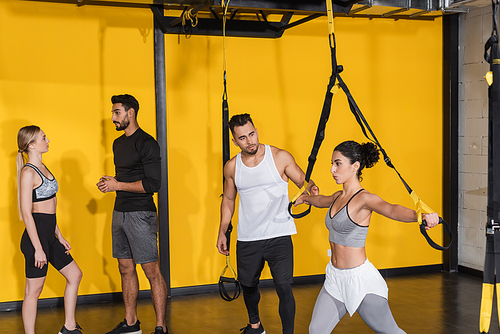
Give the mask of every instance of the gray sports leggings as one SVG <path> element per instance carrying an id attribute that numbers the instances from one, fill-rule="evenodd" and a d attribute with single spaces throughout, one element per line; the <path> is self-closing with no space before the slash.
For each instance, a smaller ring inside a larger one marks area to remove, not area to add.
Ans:
<path id="1" fill-rule="evenodd" d="M 373 294 L 367 294 L 359 306 L 357 311 L 366 324 L 377 333 L 384 334 L 405 334 L 405 332 L 399 328 L 394 319 L 390 310 L 387 299 L 383 297 Z M 329 294 L 323 286 L 318 296 L 314 309 L 309 329 L 309 334 L 330 334 L 339 321 L 347 312 L 344 303 L 336 299 Z"/>

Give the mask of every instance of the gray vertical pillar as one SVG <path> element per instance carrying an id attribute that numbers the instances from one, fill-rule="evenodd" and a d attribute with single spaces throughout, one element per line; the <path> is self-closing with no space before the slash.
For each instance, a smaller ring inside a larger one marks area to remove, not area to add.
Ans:
<path id="1" fill-rule="evenodd" d="M 459 44 L 459 14 L 443 15 L 443 130 L 443 217 L 449 224 L 452 232 L 455 236 L 454 240 L 449 249 L 443 252 L 443 270 L 449 272 L 454 272 L 458 270 L 458 206 L 459 200 L 458 181 L 459 177 L 458 166 L 458 83 L 459 62 L 458 60 Z M 443 244 L 449 244 L 448 236 L 443 232 L 444 238 Z"/>
<path id="2" fill-rule="evenodd" d="M 160 147 L 162 172 L 161 174 L 162 182 L 158 197 L 159 233 L 159 242 L 160 264 L 162 274 L 166 282 L 168 290 L 168 296 L 171 296 L 169 240 L 169 211 L 168 188 L 168 165 L 166 107 L 166 81 L 165 58 L 165 41 L 164 34 L 157 19 L 153 14 L 154 26 L 154 54 L 155 76 L 156 114 L 157 136 L 157 140 Z M 163 16 L 164 11 L 161 5 L 158 12 Z"/>

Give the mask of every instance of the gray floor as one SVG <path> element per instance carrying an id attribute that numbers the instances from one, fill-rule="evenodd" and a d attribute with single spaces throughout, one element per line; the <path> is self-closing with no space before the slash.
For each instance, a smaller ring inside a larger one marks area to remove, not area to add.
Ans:
<path id="1" fill-rule="evenodd" d="M 398 325 L 408 333 L 445 334 L 470 333 L 478 333 L 479 314 L 482 280 L 476 277 L 460 273 L 436 273 L 411 276 L 386 278 L 389 288 L 389 303 Z M 217 293 L 175 297 L 168 300 L 167 322 L 171 334 L 191 334 L 198 333 L 223 334 L 240 333 L 239 328 L 246 326 L 247 318 L 242 296 L 233 302 L 224 302 Z M 77 320 L 84 329 L 84 334 L 95 333 L 106 333 L 125 317 L 121 302 L 107 302 L 105 303 L 77 306 Z M 321 284 L 294 285 L 294 293 L 297 307 L 295 333 L 299 334 L 308 332 L 308 326 L 317 294 L 321 288 Z M 268 334 L 277 334 L 282 332 L 278 315 L 278 300 L 273 288 L 263 288 L 261 299 L 261 320 Z M 64 313 L 62 308 L 40 308 L 37 319 L 37 334 L 57 334 L 64 321 Z M 357 333 L 373 333 L 356 313 L 351 319 L 347 314 L 335 329 L 334 333 L 352 334 Z M 0 313 L 0 333 L 23 333 L 21 313 L 17 311 Z M 138 312 L 144 334 L 152 332 L 155 325 L 154 309 L 148 299 L 139 300 Z M 490 334 L 499 334 L 499 324 L 495 305 L 491 325 Z"/>

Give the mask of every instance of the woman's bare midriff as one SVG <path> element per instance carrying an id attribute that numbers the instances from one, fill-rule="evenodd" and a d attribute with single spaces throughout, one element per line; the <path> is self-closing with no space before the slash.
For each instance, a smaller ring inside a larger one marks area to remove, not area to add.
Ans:
<path id="1" fill-rule="evenodd" d="M 348 269 L 360 266 L 366 261 L 366 256 L 365 247 L 351 247 L 339 245 L 332 242 L 330 242 L 331 248 L 331 262 L 334 267 L 341 269 Z"/>
<path id="2" fill-rule="evenodd" d="M 57 199 L 56 197 L 47 200 L 39 202 L 33 202 L 32 205 L 32 212 L 35 213 L 39 213 L 54 214 L 56 213 Z"/>

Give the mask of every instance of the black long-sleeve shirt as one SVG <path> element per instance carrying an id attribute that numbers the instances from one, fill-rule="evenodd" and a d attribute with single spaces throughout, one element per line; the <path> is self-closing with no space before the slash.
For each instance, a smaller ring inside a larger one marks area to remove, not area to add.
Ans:
<path id="1" fill-rule="evenodd" d="M 128 137 L 124 134 L 115 140 L 113 144 L 113 148 L 116 179 L 120 182 L 131 182 L 142 181 L 142 183 L 145 193 L 138 193 L 123 191 L 116 191 L 116 197 L 114 210 L 121 212 L 144 211 L 156 211 L 156 207 L 154 203 L 152 195 L 160 189 L 161 181 L 161 161 L 159 145 L 154 138 L 139 128 L 133 134 Z"/>

